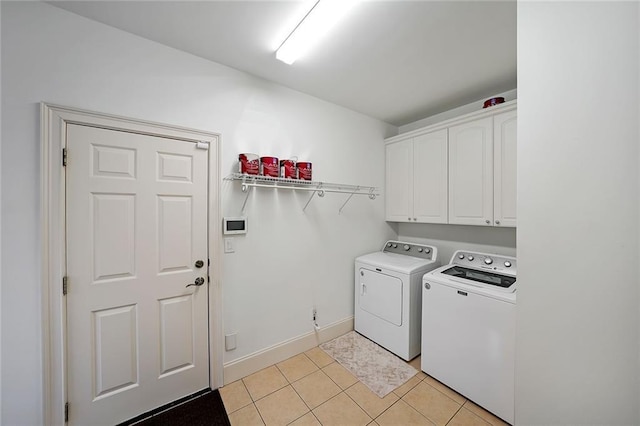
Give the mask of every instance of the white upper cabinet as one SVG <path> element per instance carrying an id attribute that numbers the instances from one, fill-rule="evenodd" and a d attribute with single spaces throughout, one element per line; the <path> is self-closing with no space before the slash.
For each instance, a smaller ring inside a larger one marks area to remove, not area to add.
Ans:
<path id="1" fill-rule="evenodd" d="M 513 110 L 494 116 L 494 222 L 496 226 L 516 227 L 516 179 L 517 175 L 516 171 L 517 157 L 517 111 Z"/>
<path id="2" fill-rule="evenodd" d="M 442 130 L 414 137 L 413 196 L 414 202 L 413 221 L 428 223 L 447 223 L 448 218 L 447 193 L 447 183 L 448 179 L 447 170 L 447 129 Z"/>
<path id="3" fill-rule="evenodd" d="M 491 225 L 493 221 L 493 117 L 488 117 L 449 128 L 449 223 L 453 224 L 476 225 Z"/>
<path id="4" fill-rule="evenodd" d="M 447 130 L 442 130 L 391 143 L 386 146 L 386 220 L 400 222 L 447 223 Z"/>
<path id="5" fill-rule="evenodd" d="M 515 101 L 473 113 L 388 139 L 386 149 L 386 221 L 425 223 L 441 223 L 486 226 L 516 227 L 517 110 Z"/>
<path id="6" fill-rule="evenodd" d="M 410 221 L 413 213 L 413 140 L 411 139 L 390 144 L 386 146 L 385 191 L 385 202 L 386 220 L 399 222 L 406 221 Z"/>

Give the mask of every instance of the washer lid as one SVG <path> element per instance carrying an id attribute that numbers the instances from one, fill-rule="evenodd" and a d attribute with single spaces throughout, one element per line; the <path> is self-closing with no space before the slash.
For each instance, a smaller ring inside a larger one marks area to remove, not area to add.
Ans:
<path id="1" fill-rule="evenodd" d="M 411 256 L 385 252 L 374 252 L 356 258 L 356 262 L 362 263 L 370 266 L 376 268 L 391 270 L 405 274 L 411 274 L 418 272 L 427 271 L 439 266 L 439 262 L 432 260 L 424 259 Z"/>

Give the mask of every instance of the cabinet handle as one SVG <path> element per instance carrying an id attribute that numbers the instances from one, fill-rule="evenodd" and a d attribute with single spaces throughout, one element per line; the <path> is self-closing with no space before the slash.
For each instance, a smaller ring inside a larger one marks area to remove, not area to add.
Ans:
<path id="1" fill-rule="evenodd" d="M 413 218 L 414 221 L 417 221 L 417 218 Z"/>
<path id="2" fill-rule="evenodd" d="M 408 221 L 411 221 L 411 217 L 408 217 Z"/>
<path id="3" fill-rule="evenodd" d="M 495 221 L 496 225 L 500 225 L 500 221 L 498 220 Z"/>
<path id="4" fill-rule="evenodd" d="M 486 219 L 488 220 L 485 220 L 486 224 L 490 224 L 490 220 Z"/>

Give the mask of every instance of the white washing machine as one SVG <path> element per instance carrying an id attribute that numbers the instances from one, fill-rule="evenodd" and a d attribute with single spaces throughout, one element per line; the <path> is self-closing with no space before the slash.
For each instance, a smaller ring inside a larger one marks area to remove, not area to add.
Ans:
<path id="1" fill-rule="evenodd" d="M 437 259 L 437 249 L 431 246 L 395 241 L 387 241 L 381 251 L 359 256 L 355 261 L 355 298 L 354 329 L 359 333 L 400 357 L 408 361 L 420 354 L 422 297 L 421 293 L 422 275 L 438 267 L 440 263 Z"/>
<path id="2" fill-rule="evenodd" d="M 453 256 L 450 263 L 424 275 L 421 367 L 423 371 L 509 423 L 514 424 L 515 327 L 516 303 L 516 259 L 512 257 L 458 250 Z"/>

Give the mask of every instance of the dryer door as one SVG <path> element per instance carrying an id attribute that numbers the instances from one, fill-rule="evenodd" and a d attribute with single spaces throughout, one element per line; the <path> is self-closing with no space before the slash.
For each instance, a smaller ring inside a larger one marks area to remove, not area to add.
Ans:
<path id="1" fill-rule="evenodd" d="M 397 277 L 373 270 L 364 268 L 360 268 L 359 293 L 359 308 L 365 311 L 397 326 L 402 326 L 403 298 L 403 281 Z"/>

